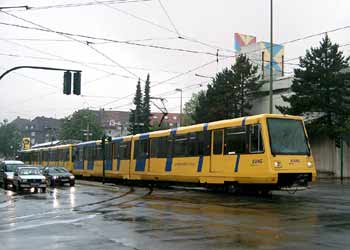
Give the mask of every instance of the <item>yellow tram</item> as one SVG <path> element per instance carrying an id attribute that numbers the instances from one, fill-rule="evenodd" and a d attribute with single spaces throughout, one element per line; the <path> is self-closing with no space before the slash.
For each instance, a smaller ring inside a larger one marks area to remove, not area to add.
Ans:
<path id="1" fill-rule="evenodd" d="M 26 162 L 50 166 L 61 165 L 67 167 L 73 174 L 90 177 L 104 177 L 117 180 L 140 181 L 148 183 L 181 183 L 217 187 L 224 187 L 232 190 L 240 186 L 252 187 L 264 190 L 276 190 L 298 186 L 304 186 L 316 180 L 316 170 L 302 117 L 285 115 L 267 114 L 259 115 L 213 122 L 117 138 L 106 144 L 105 151 L 105 165 L 103 169 L 101 141 L 93 141 L 75 144 L 21 151 L 21 158 Z"/>

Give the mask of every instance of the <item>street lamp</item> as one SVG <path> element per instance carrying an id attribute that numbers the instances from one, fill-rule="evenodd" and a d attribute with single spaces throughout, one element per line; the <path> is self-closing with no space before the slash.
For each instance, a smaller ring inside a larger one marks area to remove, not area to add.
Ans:
<path id="1" fill-rule="evenodd" d="M 181 88 L 177 88 L 174 90 L 180 92 L 180 117 L 179 128 L 182 124 L 182 94 L 183 90 Z"/>

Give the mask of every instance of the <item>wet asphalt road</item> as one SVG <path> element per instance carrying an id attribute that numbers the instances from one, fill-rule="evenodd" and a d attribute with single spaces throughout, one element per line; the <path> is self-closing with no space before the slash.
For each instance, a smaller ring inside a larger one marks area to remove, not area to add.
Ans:
<path id="1" fill-rule="evenodd" d="M 48 249 L 52 250 L 57 249 L 122 249 L 249 249 L 350 249 L 350 184 L 328 183 L 319 183 L 311 189 L 294 195 L 275 191 L 272 197 L 236 196 L 199 191 L 179 189 L 173 190 L 155 189 L 151 194 L 147 188 L 137 188 L 133 190 L 126 186 L 93 186 L 81 183 L 73 187 L 67 187 L 49 190 L 45 193 L 31 194 L 32 193 L 18 194 L 0 189 L 0 249 Z"/>

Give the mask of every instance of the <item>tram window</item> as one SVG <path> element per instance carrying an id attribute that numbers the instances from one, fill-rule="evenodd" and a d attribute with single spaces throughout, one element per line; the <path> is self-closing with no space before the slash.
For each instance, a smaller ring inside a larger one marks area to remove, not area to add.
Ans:
<path id="1" fill-rule="evenodd" d="M 102 146 L 100 145 L 95 145 L 93 146 L 94 150 L 94 155 L 96 160 L 102 160 L 103 158 L 102 150 Z"/>
<path id="2" fill-rule="evenodd" d="M 187 150 L 188 138 L 186 134 L 184 135 L 177 135 L 175 136 L 174 145 L 174 149 L 173 156 L 176 157 L 182 157 L 187 155 L 186 148 Z"/>
<path id="3" fill-rule="evenodd" d="M 197 133 L 189 133 L 188 135 L 187 152 L 187 156 L 197 156 L 198 154 L 198 138 Z"/>
<path id="4" fill-rule="evenodd" d="M 114 144 L 113 157 L 115 159 L 119 159 L 120 157 L 120 151 L 119 147 L 120 149 L 120 143 L 118 142 L 114 142 L 116 143 L 112 143 Z"/>
<path id="5" fill-rule="evenodd" d="M 88 147 L 84 147 L 82 148 L 83 160 L 88 160 L 89 156 L 89 148 Z"/>
<path id="6" fill-rule="evenodd" d="M 78 150 L 77 148 L 77 160 L 82 161 L 83 159 L 83 148 L 79 148 Z"/>
<path id="7" fill-rule="evenodd" d="M 167 157 L 168 145 L 168 137 L 160 137 L 158 138 L 152 138 L 151 141 L 151 157 L 160 158 L 165 158 Z"/>
<path id="8" fill-rule="evenodd" d="M 205 131 L 203 132 L 197 132 L 198 151 L 198 154 L 196 155 L 210 155 L 211 141 L 211 132 L 209 131 Z"/>
<path id="9" fill-rule="evenodd" d="M 108 143 L 107 145 L 106 143 L 106 159 L 112 159 L 112 143 Z"/>
<path id="10" fill-rule="evenodd" d="M 143 158 L 147 158 L 148 156 L 149 140 L 145 139 L 143 140 L 141 140 L 135 141 L 134 154 L 134 158 L 138 158 L 136 159 Z"/>
<path id="11" fill-rule="evenodd" d="M 245 127 L 236 127 L 232 128 L 226 128 L 225 130 L 224 143 L 224 154 L 232 154 L 245 153 L 246 151 L 246 134 Z"/>
<path id="12" fill-rule="evenodd" d="M 222 141 L 223 137 L 222 132 L 224 131 L 220 130 L 215 130 L 214 133 L 214 143 L 213 154 L 222 154 Z"/>
<path id="13" fill-rule="evenodd" d="M 248 125 L 249 137 L 249 152 L 252 153 L 260 153 L 264 151 L 263 143 L 262 139 L 261 130 L 261 125 L 259 124 Z"/>
<path id="14" fill-rule="evenodd" d="M 130 142 L 123 142 L 119 144 L 119 156 L 121 160 L 128 160 L 130 157 Z"/>

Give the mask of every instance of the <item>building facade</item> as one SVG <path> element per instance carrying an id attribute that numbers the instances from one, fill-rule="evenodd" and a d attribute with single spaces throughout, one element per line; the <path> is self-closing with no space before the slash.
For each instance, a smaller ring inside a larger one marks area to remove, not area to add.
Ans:
<path id="1" fill-rule="evenodd" d="M 18 130 L 22 139 L 26 137 L 30 139 L 31 146 L 32 145 L 54 141 L 58 139 L 62 121 L 61 119 L 49 118 L 41 116 L 42 117 L 37 117 L 32 120 L 22 118 L 18 117 L 11 122 Z"/>
<path id="2" fill-rule="evenodd" d="M 109 136 L 116 137 L 128 135 L 129 119 L 130 112 L 126 111 L 112 111 L 108 110 L 108 111 L 101 109 L 102 110 L 92 111 L 96 113 L 98 121 L 100 121 L 101 125 L 105 132 Z M 180 115 L 177 113 L 170 113 L 165 116 L 161 125 L 160 122 L 164 114 L 160 113 L 152 113 L 150 118 L 150 122 L 153 127 L 169 128 L 178 127 L 180 120 Z"/>

